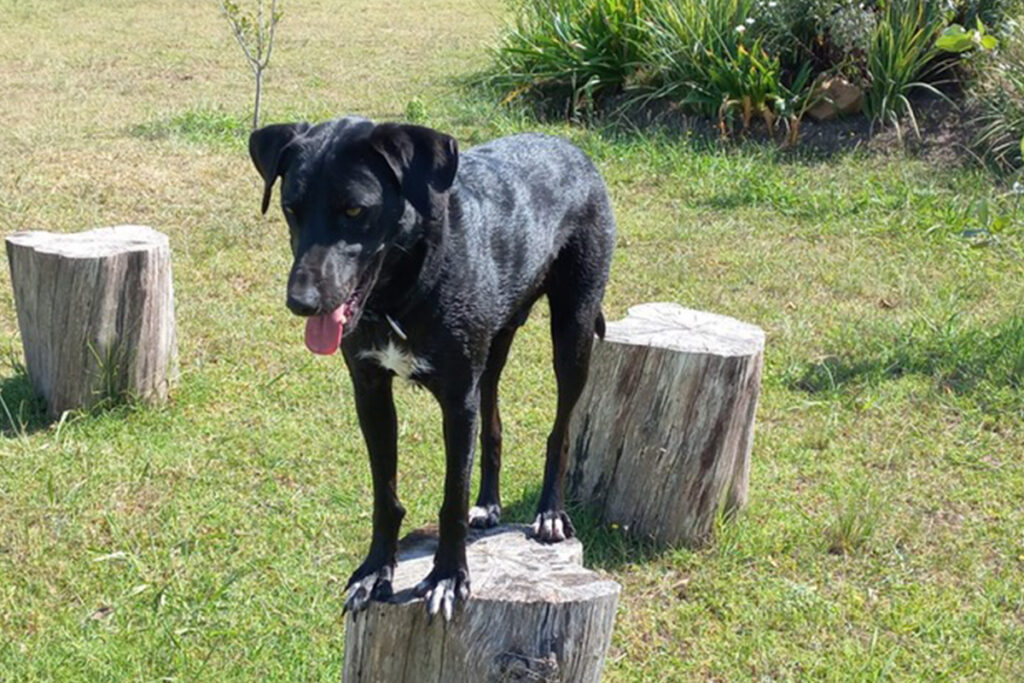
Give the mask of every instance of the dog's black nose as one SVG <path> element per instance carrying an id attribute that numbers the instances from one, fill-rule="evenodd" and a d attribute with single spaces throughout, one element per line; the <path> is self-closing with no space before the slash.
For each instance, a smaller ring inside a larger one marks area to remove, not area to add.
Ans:
<path id="1" fill-rule="evenodd" d="M 315 288 L 311 287 L 304 288 L 288 289 L 287 306 L 294 314 L 302 316 L 311 316 L 317 313 L 319 306 L 319 295 Z"/>

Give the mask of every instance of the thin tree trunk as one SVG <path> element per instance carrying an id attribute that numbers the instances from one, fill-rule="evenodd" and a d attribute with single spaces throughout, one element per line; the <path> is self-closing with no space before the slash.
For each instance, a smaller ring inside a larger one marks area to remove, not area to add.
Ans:
<path id="1" fill-rule="evenodd" d="M 262 87 L 263 69 L 258 66 L 255 70 L 255 77 L 256 83 L 254 108 L 252 125 L 252 129 L 255 130 L 259 127 L 261 105 Z"/>

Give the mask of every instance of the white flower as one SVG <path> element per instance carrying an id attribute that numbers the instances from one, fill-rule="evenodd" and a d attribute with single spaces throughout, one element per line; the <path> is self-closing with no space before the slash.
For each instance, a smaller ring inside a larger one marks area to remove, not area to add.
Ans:
<path id="1" fill-rule="evenodd" d="M 755 23 L 755 19 L 751 17 L 745 20 L 745 23 L 748 25 L 752 25 Z"/>
<path id="2" fill-rule="evenodd" d="M 741 24 L 741 25 L 736 26 L 735 29 L 736 32 L 741 34 L 745 32 L 746 30 L 746 26 Z"/>

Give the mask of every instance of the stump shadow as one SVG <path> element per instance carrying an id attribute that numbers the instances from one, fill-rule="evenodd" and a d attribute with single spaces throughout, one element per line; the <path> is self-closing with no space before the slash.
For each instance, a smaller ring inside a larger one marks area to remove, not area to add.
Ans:
<path id="1" fill-rule="evenodd" d="M 48 416 L 44 399 L 36 394 L 27 373 L 19 372 L 12 376 L 0 379 L 0 435 L 7 437 L 25 436 L 48 428 L 55 421 Z"/>
<path id="2" fill-rule="evenodd" d="M 612 573 L 629 566 L 656 560 L 674 549 L 649 540 L 632 537 L 616 526 L 603 523 L 592 509 L 580 502 L 570 502 L 566 508 L 573 522 L 577 537 L 583 546 L 584 566 L 589 569 Z M 489 529 L 470 529 L 466 540 L 467 547 L 480 540 L 496 534 L 518 531 L 529 537 L 529 525 L 533 520 L 541 488 L 537 486 L 523 491 L 517 499 L 503 506 L 501 524 Z M 433 555 L 437 548 L 438 528 L 436 524 L 429 524 L 405 534 L 399 541 L 399 564 Z M 397 590 L 383 601 L 392 604 L 405 604 L 423 599 L 414 594 L 414 587 Z"/>

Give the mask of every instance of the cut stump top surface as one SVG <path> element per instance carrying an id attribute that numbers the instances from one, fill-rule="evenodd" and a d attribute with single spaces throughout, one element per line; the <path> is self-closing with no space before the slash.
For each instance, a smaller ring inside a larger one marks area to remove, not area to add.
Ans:
<path id="1" fill-rule="evenodd" d="M 583 548 L 578 539 L 572 538 L 560 543 L 544 544 L 528 537 L 529 526 L 523 525 L 503 525 L 486 530 L 471 529 L 467 541 L 467 554 L 472 590 L 471 600 L 487 600 L 526 603 L 566 603 L 587 600 L 603 595 L 617 594 L 621 588 L 617 583 L 583 567 Z M 412 531 L 401 541 L 393 583 L 394 595 L 392 602 L 405 602 L 412 599 L 411 590 L 432 570 L 434 553 L 437 547 L 437 535 L 432 529 Z"/>
<path id="2" fill-rule="evenodd" d="M 726 316 L 689 309 L 674 303 L 646 303 L 629 308 L 625 319 L 607 323 L 605 341 L 622 344 L 662 348 L 687 353 L 710 354 L 720 356 L 749 356 L 762 352 L 765 344 L 765 333 L 760 327 Z"/>
<path id="3" fill-rule="evenodd" d="M 66 258 L 100 258 L 128 252 L 143 251 L 168 246 L 167 236 L 147 226 L 135 225 L 122 225 L 94 229 L 76 233 L 57 233 L 42 231 L 24 231 L 15 233 L 7 237 L 7 243 Z"/>

